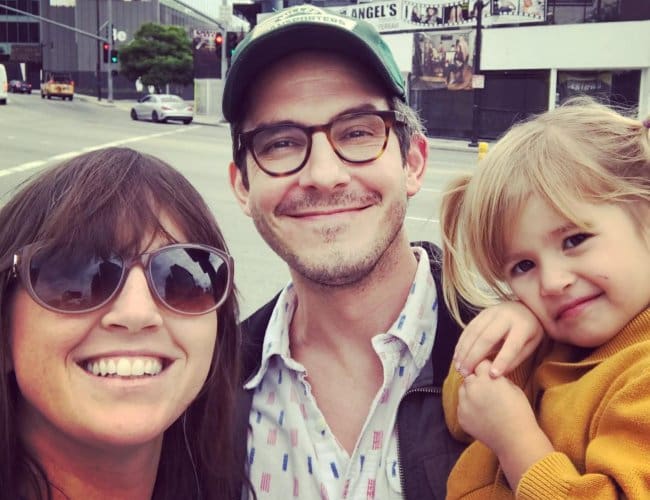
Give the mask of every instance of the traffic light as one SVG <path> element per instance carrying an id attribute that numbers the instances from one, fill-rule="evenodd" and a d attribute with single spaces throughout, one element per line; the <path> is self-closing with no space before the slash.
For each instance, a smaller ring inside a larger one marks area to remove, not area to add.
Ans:
<path id="1" fill-rule="evenodd" d="M 243 37 L 243 33 L 232 32 L 228 32 L 226 42 L 226 54 L 228 62 L 228 65 L 230 65 L 231 58 L 234 52 L 236 47 Z"/>
<path id="2" fill-rule="evenodd" d="M 215 36 L 214 43 L 215 41 L 215 46 L 217 49 L 221 48 L 223 41 L 223 36 L 221 33 L 217 33 Z"/>
<path id="3" fill-rule="evenodd" d="M 232 55 L 236 47 L 240 40 L 240 37 L 238 33 L 234 32 L 228 32 L 227 35 L 226 50 L 229 57 Z"/>
<path id="4" fill-rule="evenodd" d="M 103 52 L 103 62 L 108 64 L 109 60 L 110 44 L 107 42 L 103 42 L 102 46 Z"/>
<path id="5" fill-rule="evenodd" d="M 112 64 L 117 64 L 118 62 L 118 50 L 114 49 L 113 48 L 110 52 L 110 60 Z"/>

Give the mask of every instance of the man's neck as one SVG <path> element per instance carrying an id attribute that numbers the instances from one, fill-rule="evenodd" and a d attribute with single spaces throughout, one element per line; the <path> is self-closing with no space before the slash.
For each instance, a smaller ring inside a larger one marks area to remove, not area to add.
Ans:
<path id="1" fill-rule="evenodd" d="M 302 344 L 308 344 L 343 348 L 347 344 L 358 342 L 367 345 L 369 340 L 377 333 L 387 331 L 397 318 L 405 303 L 417 269 L 417 260 L 408 243 L 384 259 L 362 280 L 356 283 L 344 286 L 326 287 L 312 283 L 299 276 L 294 276 L 294 283 L 298 304 L 292 320 L 291 331 L 291 342 L 292 348 Z"/>

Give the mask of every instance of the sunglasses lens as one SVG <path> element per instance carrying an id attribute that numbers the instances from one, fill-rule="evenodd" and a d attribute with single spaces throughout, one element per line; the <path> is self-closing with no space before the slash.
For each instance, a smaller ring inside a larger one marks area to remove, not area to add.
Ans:
<path id="1" fill-rule="evenodd" d="M 180 248 L 166 249 L 154 255 L 150 262 L 151 274 L 156 291 L 160 298 L 171 308 L 185 313 L 198 314 L 211 310 L 223 300 L 228 292 L 229 277 L 228 264 L 220 255 L 201 248 Z"/>
<path id="2" fill-rule="evenodd" d="M 95 255 L 86 255 L 55 249 L 45 249 L 39 251 L 32 256 L 30 264 L 30 282 L 35 295 L 44 303 L 53 309 L 69 312 L 83 311 L 94 308 L 106 301 L 111 296 L 118 286 L 122 272 L 122 261 L 117 257 L 108 259 Z"/>

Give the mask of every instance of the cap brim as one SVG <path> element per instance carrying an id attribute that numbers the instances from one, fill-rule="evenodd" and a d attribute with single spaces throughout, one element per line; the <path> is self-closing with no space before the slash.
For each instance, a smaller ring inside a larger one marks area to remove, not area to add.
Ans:
<path id="1" fill-rule="evenodd" d="M 387 73 L 385 66 L 379 55 L 356 34 L 351 31 L 320 23 L 302 23 L 290 25 L 266 34 L 255 40 L 250 41 L 244 52 L 234 60 L 227 77 L 224 89 L 222 111 L 225 119 L 230 122 L 236 121 L 242 110 L 242 104 L 249 85 L 254 81 L 260 72 L 283 57 L 302 50 L 325 50 L 345 55 L 373 70 L 390 93 L 404 99 L 404 88 L 397 85 Z"/>

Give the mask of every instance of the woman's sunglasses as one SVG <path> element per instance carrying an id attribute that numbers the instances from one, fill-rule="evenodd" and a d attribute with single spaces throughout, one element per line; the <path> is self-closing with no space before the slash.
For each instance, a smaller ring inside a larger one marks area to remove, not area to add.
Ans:
<path id="1" fill-rule="evenodd" d="M 200 315 L 215 310 L 226 300 L 233 288 L 233 272 L 234 264 L 231 256 L 221 250 L 203 244 L 172 244 L 137 256 L 128 260 L 116 255 L 105 256 L 92 253 L 82 253 L 39 244 L 32 244 L 23 248 L 13 255 L 13 261 L 0 267 L 0 273 L 12 266 L 14 275 L 19 277 L 27 292 L 38 304 L 52 311 L 62 313 L 84 313 L 98 309 L 110 302 L 120 291 L 131 268 L 140 263 L 143 267 L 148 285 L 154 297 L 167 308 L 178 313 L 189 315 Z"/>

